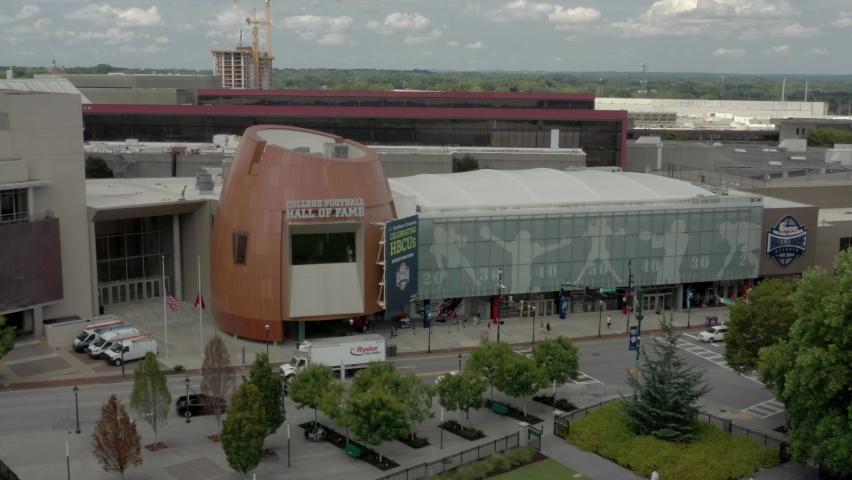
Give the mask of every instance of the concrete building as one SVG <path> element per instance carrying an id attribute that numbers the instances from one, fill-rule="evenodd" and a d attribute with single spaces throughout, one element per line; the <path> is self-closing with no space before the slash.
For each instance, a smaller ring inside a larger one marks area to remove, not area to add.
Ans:
<path id="1" fill-rule="evenodd" d="M 0 90 L 0 313 L 20 330 L 42 336 L 44 320 L 70 316 L 91 317 L 97 304 L 90 268 L 89 227 L 86 206 L 86 189 L 82 143 L 81 99 L 80 95 Z"/>
<path id="2" fill-rule="evenodd" d="M 691 116 L 725 118 L 732 121 L 736 117 L 779 118 L 793 117 L 800 118 L 822 117 L 828 115 L 828 104 L 824 102 L 795 102 L 703 100 L 655 99 L 624 98 L 595 98 L 595 110 L 626 110 L 632 114 L 645 113 L 675 113 L 680 117 L 687 117 Z"/>
<path id="3" fill-rule="evenodd" d="M 259 52 L 258 67 L 259 83 L 256 83 L 252 47 L 238 47 L 232 50 L 211 50 L 214 61 L 214 76 L 220 79 L 221 83 L 218 87 L 230 89 L 255 89 L 258 85 L 260 90 L 269 90 L 273 88 L 274 81 L 272 64 L 275 56 L 269 56 L 264 52 Z"/>
<path id="4" fill-rule="evenodd" d="M 813 131 L 819 129 L 834 129 L 848 132 L 852 132 L 852 119 L 812 118 L 797 116 L 794 118 L 787 118 L 773 119 L 772 122 L 779 126 L 780 136 L 781 141 L 792 139 L 806 139 L 808 134 Z"/>
<path id="5" fill-rule="evenodd" d="M 197 89 L 216 88 L 220 86 L 216 77 L 207 75 L 161 75 L 139 74 L 128 75 L 124 74 L 46 74 L 34 76 L 38 80 L 64 79 L 69 82 L 94 104 L 143 104 L 174 105 L 193 104 L 197 103 Z"/>

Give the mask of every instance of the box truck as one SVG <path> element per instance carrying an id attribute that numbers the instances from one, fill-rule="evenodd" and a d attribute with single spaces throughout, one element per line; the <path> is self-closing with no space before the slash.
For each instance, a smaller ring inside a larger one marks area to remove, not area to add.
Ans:
<path id="1" fill-rule="evenodd" d="M 83 352 L 94 339 L 96 334 L 102 331 L 104 332 L 116 327 L 124 325 L 124 322 L 119 320 L 113 316 L 103 316 L 92 320 L 96 321 L 83 329 L 82 333 L 77 336 L 72 342 L 72 348 L 78 352 Z"/>
<path id="2" fill-rule="evenodd" d="M 119 366 L 124 362 L 141 359 L 149 352 L 158 355 L 158 344 L 152 333 L 128 337 L 116 342 L 107 350 L 103 354 L 104 360 L 109 364 Z"/>
<path id="3" fill-rule="evenodd" d="M 306 367 L 315 364 L 321 364 L 329 366 L 334 370 L 339 372 L 341 368 L 348 370 L 366 368 L 369 363 L 386 361 L 385 337 L 374 334 L 348 337 L 339 337 L 306 341 L 299 344 L 299 352 L 287 363 L 280 367 L 279 374 L 284 380 L 288 381 Z"/>
<path id="4" fill-rule="evenodd" d="M 97 333 L 94 341 L 88 346 L 86 350 L 89 356 L 93 358 L 101 358 L 103 352 L 112 346 L 110 342 L 118 339 L 128 337 L 140 335 L 141 333 L 138 329 L 130 325 L 124 325 L 102 333 Z"/>

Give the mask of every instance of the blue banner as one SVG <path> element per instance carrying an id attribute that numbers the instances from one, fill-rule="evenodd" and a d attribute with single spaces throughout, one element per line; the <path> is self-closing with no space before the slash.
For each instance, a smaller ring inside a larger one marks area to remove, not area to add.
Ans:
<path id="1" fill-rule="evenodd" d="M 629 350 L 633 351 L 637 350 L 638 340 L 638 327 L 634 325 L 635 326 L 630 326 L 629 345 Z"/>
<path id="2" fill-rule="evenodd" d="M 418 216 L 413 216 L 386 223 L 385 242 L 385 268 L 386 310 L 391 310 L 403 307 L 418 300 Z"/>
<path id="3" fill-rule="evenodd" d="M 567 300 L 565 296 L 561 296 L 560 299 L 560 303 L 559 318 L 562 319 L 566 319 L 567 309 Z"/>
<path id="4" fill-rule="evenodd" d="M 424 328 L 429 328 L 430 326 L 430 300 L 426 299 L 427 300 L 423 300 L 423 314 Z"/>

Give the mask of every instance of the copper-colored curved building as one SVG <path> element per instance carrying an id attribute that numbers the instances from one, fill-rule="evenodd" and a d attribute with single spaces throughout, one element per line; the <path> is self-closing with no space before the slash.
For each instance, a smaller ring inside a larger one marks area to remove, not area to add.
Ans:
<path id="1" fill-rule="evenodd" d="M 218 325 L 224 331 L 241 337 L 266 340 L 265 326 L 269 325 L 269 340 L 282 341 L 286 333 L 295 337 L 305 321 L 343 319 L 382 311 L 377 300 L 383 269 L 376 263 L 382 230 L 371 223 L 395 218 L 393 199 L 377 154 L 363 145 L 335 136 L 309 130 L 277 126 L 257 126 L 247 129 L 236 152 L 222 191 L 214 224 L 212 244 L 212 310 Z"/>

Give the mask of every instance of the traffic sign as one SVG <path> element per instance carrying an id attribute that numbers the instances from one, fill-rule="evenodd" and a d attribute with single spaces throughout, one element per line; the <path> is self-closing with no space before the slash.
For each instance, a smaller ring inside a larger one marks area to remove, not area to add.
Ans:
<path id="1" fill-rule="evenodd" d="M 614 288 L 600 288 L 600 293 L 616 293 L 618 289 Z"/>

